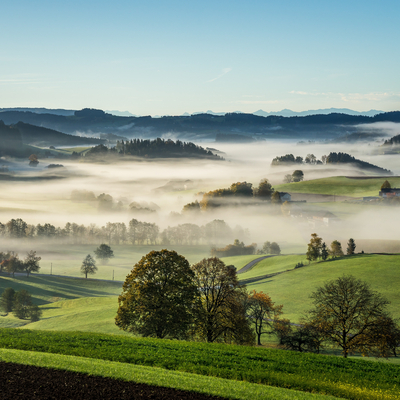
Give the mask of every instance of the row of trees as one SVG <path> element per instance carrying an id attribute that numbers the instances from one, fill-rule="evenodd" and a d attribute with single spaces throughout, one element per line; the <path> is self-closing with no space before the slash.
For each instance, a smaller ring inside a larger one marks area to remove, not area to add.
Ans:
<path id="1" fill-rule="evenodd" d="M 109 245 L 126 243 L 137 244 L 159 244 L 168 245 L 219 244 L 238 237 L 245 238 L 249 233 L 238 226 L 232 229 L 222 220 L 214 220 L 202 226 L 190 223 L 180 224 L 176 226 L 168 227 L 162 231 L 156 223 L 145 222 L 135 219 L 131 219 L 128 224 L 117 222 L 109 222 L 101 227 L 91 224 L 87 226 L 68 222 L 63 229 L 48 223 L 35 225 L 30 225 L 20 218 L 11 220 L 4 224 L 0 223 L 0 237 L 14 239 L 26 238 L 31 239 L 56 239 L 69 242 L 73 244 L 93 244 L 108 243 Z"/>
<path id="2" fill-rule="evenodd" d="M 11 273 L 14 278 L 16 272 L 26 272 L 28 278 L 31 272 L 38 272 L 40 268 L 39 263 L 41 257 L 37 256 L 35 251 L 32 250 L 27 253 L 26 259 L 21 260 L 16 252 L 0 252 L 0 272 L 7 271 L 5 272 Z"/>
<path id="3" fill-rule="evenodd" d="M 318 160 L 316 156 L 313 154 L 309 154 L 304 158 L 300 156 L 295 156 L 292 154 L 287 154 L 283 156 L 278 156 L 273 159 L 271 165 L 273 166 L 284 165 L 299 164 L 303 164 L 318 165 L 325 164 L 327 160 L 327 156 L 325 155 L 321 157 L 321 160 Z"/>
<path id="4" fill-rule="evenodd" d="M 216 257 L 205 259 L 190 267 L 188 261 L 182 256 L 173 251 L 164 250 L 150 252 L 138 262 L 125 280 L 122 293 L 118 299 L 119 306 L 115 320 L 117 326 L 121 329 L 145 336 L 161 338 L 190 339 L 217 342 L 244 344 L 254 344 L 256 340 L 260 346 L 262 334 L 277 334 L 282 347 L 294 350 L 319 352 L 325 345 L 333 345 L 342 349 L 344 357 L 355 352 L 385 356 L 395 354 L 400 342 L 400 329 L 387 310 L 388 301 L 380 294 L 372 290 L 368 284 L 351 276 L 343 276 L 335 280 L 327 282 L 310 295 L 314 307 L 307 311 L 300 324 L 291 324 L 289 320 L 282 318 L 282 306 L 275 304 L 266 293 L 253 291 L 248 293 L 245 287 L 239 284 L 235 267 L 226 265 Z"/>
<path id="5" fill-rule="evenodd" d="M 0 309 L 7 314 L 11 312 L 19 319 L 29 319 L 33 322 L 38 321 L 42 314 L 42 312 L 37 305 L 33 304 L 32 301 L 31 296 L 27 290 L 21 289 L 20 291 L 16 291 L 10 287 L 4 290 L 0 298 Z"/>
<path id="6" fill-rule="evenodd" d="M 330 255 L 333 258 L 344 256 L 344 254 L 340 241 L 334 240 L 331 244 L 329 249 L 324 241 L 315 233 L 313 233 L 309 242 L 306 255 L 308 261 L 312 261 L 319 260 L 317 259 L 327 260 Z M 354 239 L 350 238 L 347 244 L 346 254 L 351 255 L 355 254 L 355 250 L 356 246 Z"/>

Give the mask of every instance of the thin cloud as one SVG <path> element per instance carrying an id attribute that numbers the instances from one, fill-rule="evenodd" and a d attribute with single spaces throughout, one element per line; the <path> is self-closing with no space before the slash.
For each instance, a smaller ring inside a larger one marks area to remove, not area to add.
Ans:
<path id="1" fill-rule="evenodd" d="M 216 77 L 212 79 L 207 81 L 207 83 L 209 83 L 215 81 L 219 79 L 228 73 L 232 71 L 232 68 L 224 68 L 222 71 L 222 73 Z"/>
<path id="2" fill-rule="evenodd" d="M 239 100 L 234 102 L 234 103 L 239 104 L 261 104 L 259 105 L 266 104 L 276 104 L 280 102 L 276 100 Z"/>

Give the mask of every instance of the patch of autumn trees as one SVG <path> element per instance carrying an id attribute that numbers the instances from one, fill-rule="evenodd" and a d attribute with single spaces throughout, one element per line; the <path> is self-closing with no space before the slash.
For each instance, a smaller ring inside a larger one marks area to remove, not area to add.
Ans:
<path id="1" fill-rule="evenodd" d="M 39 263 L 41 257 L 37 256 L 35 251 L 32 250 L 27 253 L 26 259 L 21 260 L 16 252 L 0 252 L 0 272 L 6 271 L 14 277 L 16 272 L 25 272 L 28 278 L 32 272 L 38 272 L 40 268 Z"/>
<path id="2" fill-rule="evenodd" d="M 255 325 L 260 335 L 266 333 L 269 326 L 272 332 L 275 322 L 260 321 L 260 316 L 274 315 L 277 322 L 282 307 L 274 304 L 266 294 L 254 292 L 248 294 L 245 287 L 239 284 L 235 267 L 225 265 L 218 257 L 206 258 L 191 267 L 185 258 L 174 251 L 162 250 L 151 252 L 142 258 L 127 277 L 123 285 L 123 291 L 118 300 L 119 304 L 116 320 L 116 325 L 125 330 L 147 336 L 162 338 L 191 339 L 212 342 L 220 342 L 242 344 L 255 344 Z"/>

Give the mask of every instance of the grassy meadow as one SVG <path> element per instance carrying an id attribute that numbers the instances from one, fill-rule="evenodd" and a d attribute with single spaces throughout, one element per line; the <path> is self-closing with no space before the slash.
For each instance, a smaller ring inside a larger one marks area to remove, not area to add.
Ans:
<path id="1" fill-rule="evenodd" d="M 350 178 L 343 176 L 324 178 L 286 184 L 275 185 L 275 189 L 279 191 L 285 191 L 291 193 L 302 193 L 321 194 L 353 197 L 378 196 L 380 188 L 386 179 L 381 177 L 371 178 Z M 387 178 L 393 187 L 400 187 L 400 177 Z"/>
<path id="2" fill-rule="evenodd" d="M 256 347 L 188 342 L 162 339 L 136 338 L 92 333 L 66 332 L 55 332 L 2 329 L 0 333 L 0 348 L 75 356 L 155 368 L 246 382 L 323 394 L 352 399 L 400 399 L 400 366 L 387 363 L 371 363 L 363 360 L 347 359 L 308 353 L 302 353 Z M 53 362 L 63 364 L 63 360 L 54 357 Z M 0 359 L 8 352 L 0 351 Z"/>
<path id="3" fill-rule="evenodd" d="M 304 313 L 311 305 L 309 294 L 326 281 L 334 279 L 345 274 L 350 274 L 369 283 L 373 289 L 381 293 L 391 301 L 389 309 L 396 318 L 400 318 L 400 311 L 398 307 L 400 303 L 400 293 L 397 288 L 400 281 L 400 255 L 359 254 L 352 256 L 340 258 L 323 262 L 313 262 L 308 266 L 304 256 L 284 256 L 268 258 L 257 264 L 248 272 L 239 275 L 239 279 L 247 282 L 247 289 L 261 291 L 268 293 L 276 304 L 283 304 L 283 311 L 286 317 L 296 323 Z M 289 267 L 293 269 L 271 277 L 264 276 L 276 272 L 283 271 Z M 295 264 L 302 260 L 305 264 L 303 268 L 294 269 Z"/>
<path id="4" fill-rule="evenodd" d="M 119 281 L 124 281 L 127 275 L 141 258 L 152 250 L 160 250 L 166 248 L 170 250 L 174 250 L 188 259 L 189 263 L 193 264 L 205 258 L 210 257 L 211 246 L 183 246 L 147 245 L 115 245 L 111 245 L 115 257 L 110 259 L 107 264 L 96 259 L 96 264 L 98 271 L 91 278 L 108 280 L 112 280 L 114 274 L 114 280 Z M 60 276 L 79 277 L 83 276 L 80 271 L 82 263 L 87 254 L 91 254 L 94 258 L 94 251 L 99 245 L 89 245 L 50 243 L 18 243 L 19 254 L 23 256 L 28 251 L 34 248 L 41 257 L 39 274 L 51 274 Z"/>
<path id="5" fill-rule="evenodd" d="M 244 400 L 252 399 L 257 400 L 275 399 L 288 400 L 332 400 L 338 398 L 333 396 L 317 394 L 253 383 L 183 372 L 155 367 L 116 362 L 106 360 L 56 354 L 8 349 L 0 349 L 0 360 L 3 361 L 71 371 L 88 374 L 157 386 L 161 386 L 196 392 L 233 399 Z"/>

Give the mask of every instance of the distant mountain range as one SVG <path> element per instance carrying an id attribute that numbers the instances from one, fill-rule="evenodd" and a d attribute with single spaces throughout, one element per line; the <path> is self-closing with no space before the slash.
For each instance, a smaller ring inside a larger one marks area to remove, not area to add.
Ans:
<path id="1" fill-rule="evenodd" d="M 251 113 L 254 115 L 266 117 L 269 116 L 282 116 L 286 117 L 316 115 L 325 115 L 333 113 L 337 113 L 351 115 L 369 116 L 371 117 L 384 112 L 379 110 L 372 110 L 360 112 L 345 108 L 330 108 L 324 109 L 310 110 L 298 112 L 289 109 L 285 109 L 278 111 L 267 112 L 261 109 Z M 0 108 L 0 113 L 6 111 L 14 111 L 31 112 L 39 114 L 49 114 L 67 116 L 73 116 L 76 110 L 58 109 L 36 108 L 27 108 L 18 107 L 14 108 Z M 105 110 L 106 113 L 116 116 L 129 117 L 139 117 L 139 116 L 128 111 L 110 110 Z M 186 112 L 180 116 L 188 116 L 202 114 L 207 114 L 220 116 L 224 116 L 227 112 L 214 112 L 210 109 L 205 112 L 201 111 L 190 114 Z M 236 111 L 232 113 L 244 114 L 242 111 Z M 163 116 L 156 115 L 152 118 L 160 118 Z"/>
<path id="2" fill-rule="evenodd" d="M 280 111 L 267 112 L 261 109 L 252 113 L 254 115 L 266 117 L 269 116 L 278 116 L 289 117 L 298 116 L 321 115 L 325 115 L 333 113 L 352 115 L 370 116 L 374 116 L 384 112 L 379 110 L 372 110 L 360 112 L 345 108 L 330 108 L 328 109 L 324 109 L 310 110 L 298 112 L 288 109 L 284 109 Z M 195 112 L 191 114 L 187 113 L 182 114 L 182 116 L 187 116 L 200 114 L 204 114 L 217 115 L 221 116 L 227 114 L 224 112 L 220 112 L 216 113 L 210 110 L 204 112 Z M 238 111 L 233 112 L 236 113 L 242 113 L 244 112 Z"/>
<path id="3" fill-rule="evenodd" d="M 260 109 L 252 114 L 266 117 L 273 115 L 288 117 L 298 116 L 321 115 L 325 115 L 333 113 L 345 114 L 349 115 L 362 116 L 367 116 L 372 117 L 378 114 L 384 113 L 383 111 L 377 110 L 372 110 L 360 112 L 345 108 L 330 108 L 326 109 L 309 110 L 300 112 L 296 112 L 289 109 L 284 109 L 280 111 L 276 112 L 266 112 Z"/>
<path id="4" fill-rule="evenodd" d="M 377 122 L 393 122 L 400 123 L 400 111 L 381 113 L 371 116 L 359 114 L 355 115 L 344 113 L 327 113 L 332 110 L 345 111 L 341 109 L 317 110 L 318 114 L 302 116 L 286 116 L 272 115 L 264 116 L 242 113 L 228 113 L 221 115 L 212 112 L 180 116 L 165 116 L 158 118 L 147 116 L 140 117 L 112 115 L 101 110 L 87 109 L 76 111 L 71 115 L 71 110 L 55 110 L 35 112 L 24 109 L 1 109 L 0 118 L 6 125 L 15 125 L 20 122 L 68 134 L 98 137 L 102 134 L 111 134 L 128 138 L 155 138 L 160 137 L 193 141 L 214 140 L 217 134 L 228 134 L 243 135 L 260 139 L 308 139 L 316 140 L 333 139 L 354 133 L 363 133 L 365 124 L 371 124 Z M 375 131 L 382 129 L 378 126 Z M 371 109 L 371 113 L 378 112 Z"/>

